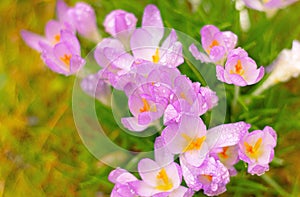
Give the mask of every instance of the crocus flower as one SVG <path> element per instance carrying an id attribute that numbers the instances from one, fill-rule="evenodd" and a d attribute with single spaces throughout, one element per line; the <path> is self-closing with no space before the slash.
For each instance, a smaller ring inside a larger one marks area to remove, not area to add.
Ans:
<path id="1" fill-rule="evenodd" d="M 177 41 L 177 36 L 175 31 L 171 30 L 170 34 L 164 41 L 160 47 L 159 44 L 164 34 L 164 30 L 162 21 L 159 10 L 153 5 L 149 5 L 145 7 L 142 23 L 142 28 L 135 30 L 132 35 L 130 42 L 130 46 L 135 59 L 141 59 L 168 66 L 169 67 L 176 67 L 183 63 L 182 50 L 182 44 Z"/>
<path id="2" fill-rule="evenodd" d="M 111 87 L 105 82 L 107 81 L 101 78 L 102 72 L 102 70 L 99 71 L 99 72 L 95 74 L 91 74 L 82 79 L 81 84 L 81 88 L 89 95 L 97 99 L 103 103 L 104 104 L 109 106 L 111 101 Z"/>
<path id="3" fill-rule="evenodd" d="M 154 93 L 153 89 L 155 88 L 152 83 L 148 83 L 138 86 L 129 97 L 128 103 L 130 111 L 133 115 L 133 117 L 122 118 L 121 121 L 126 128 L 132 131 L 143 131 L 162 116 L 168 102 L 167 100 L 161 97 L 157 97 Z"/>
<path id="4" fill-rule="evenodd" d="M 80 56 L 80 46 L 78 41 L 75 35 L 69 31 L 65 30 L 66 31 L 61 31 L 61 35 L 60 42 L 54 46 L 50 45 L 46 42 L 39 42 L 40 47 L 42 51 L 42 58 L 45 63 L 49 68 L 55 72 L 66 75 L 70 75 L 75 73 L 85 64 L 85 60 Z"/>
<path id="5" fill-rule="evenodd" d="M 111 193 L 111 197 L 133 197 L 138 196 L 128 183 L 135 181 L 137 181 L 137 178 L 133 175 L 127 171 L 123 169 L 119 168 L 117 168 L 110 173 L 108 178 L 110 182 L 114 183 L 115 185 Z"/>
<path id="6" fill-rule="evenodd" d="M 107 79 L 113 87 L 117 88 L 117 84 L 120 76 L 125 74 L 129 72 L 133 63 L 134 59 L 130 54 L 126 52 L 124 47 L 123 45 L 118 39 L 106 38 L 101 41 L 96 47 L 95 51 L 94 52 L 94 57 L 99 66 L 103 68 L 102 74 L 102 78 Z"/>
<path id="7" fill-rule="evenodd" d="M 200 30 L 201 38 L 201 43 L 203 48 L 208 55 L 198 51 L 197 47 L 193 44 L 189 47 L 189 50 L 195 58 L 196 59 L 201 61 L 202 62 L 212 62 L 216 63 L 218 62 L 222 64 L 222 63 L 226 58 L 227 54 L 233 49 L 234 49 L 237 43 L 237 36 L 233 33 L 229 31 L 227 31 L 221 32 L 216 26 L 212 25 L 206 25 Z"/>
<path id="8" fill-rule="evenodd" d="M 293 77 L 298 77 L 300 73 L 300 53 L 299 55 L 300 47 L 300 42 L 296 40 L 293 41 L 292 49 L 290 50 L 286 49 L 282 50 L 278 56 L 273 62 L 270 66 L 267 67 L 267 71 L 269 69 L 270 74 L 268 77 L 257 90 L 252 94 L 257 95 L 258 95 L 262 93 L 263 91 L 280 82 L 285 82 L 289 80 Z"/>
<path id="9" fill-rule="evenodd" d="M 180 154 L 180 157 L 184 157 L 187 161 L 187 162 L 196 167 L 200 166 L 206 157 L 208 152 L 208 147 L 205 140 L 206 138 L 206 127 L 202 120 L 197 116 L 193 116 L 182 114 L 179 124 L 169 124 L 162 132 L 162 136 L 165 142 L 167 147 L 171 153 L 176 154 Z"/>
<path id="10" fill-rule="evenodd" d="M 285 8 L 287 6 L 298 1 L 299 0 L 243 0 L 246 6 L 252 9 L 258 10 L 259 11 L 263 11 L 270 15 L 271 16 L 279 9 Z"/>
<path id="11" fill-rule="evenodd" d="M 274 147 L 276 146 L 277 138 L 276 132 L 271 128 L 271 127 L 267 126 L 262 130 L 256 130 L 250 133 L 245 134 L 244 136 L 239 143 L 239 158 L 244 161 L 248 163 L 248 172 L 253 175 L 255 174 L 260 175 L 264 174 L 266 170 L 267 172 L 269 169 L 269 164 L 272 160 L 274 156 Z"/>
<path id="12" fill-rule="evenodd" d="M 206 112 L 217 104 L 218 99 L 215 93 L 207 87 L 200 87 L 200 83 L 194 82 L 193 84 L 190 79 L 183 75 L 179 75 L 181 76 L 176 77 L 174 81 L 174 87 L 172 87 L 173 93 L 170 97 L 170 103 L 167 107 L 164 114 L 164 124 L 167 125 L 171 123 L 175 123 L 179 121 L 182 114 L 187 114 L 196 116 L 200 116 Z"/>
<path id="13" fill-rule="evenodd" d="M 57 4 L 57 9 L 58 17 L 61 22 L 66 22 L 72 25 L 72 26 L 78 33 L 87 38 L 93 41 L 98 42 L 99 42 L 101 37 L 98 31 L 97 25 L 96 22 L 96 18 L 94 10 L 90 5 L 83 2 L 80 2 L 76 3 L 74 7 L 69 7 L 65 4 L 63 0 L 59 0 Z"/>
<path id="14" fill-rule="evenodd" d="M 232 50 L 228 56 L 227 61 L 224 67 L 218 64 L 216 68 L 217 76 L 219 80 L 228 84 L 233 84 L 237 86 L 245 86 L 254 84 L 261 80 L 264 74 L 264 67 L 261 66 L 258 70 L 257 66 L 254 60 L 249 57 L 246 51 L 240 48 L 239 48 Z"/>
<path id="15" fill-rule="evenodd" d="M 45 29 L 45 36 L 38 35 L 32 32 L 26 30 L 22 30 L 21 33 L 21 35 L 26 44 L 32 48 L 38 51 L 38 52 L 42 52 L 42 50 L 40 46 L 40 42 L 46 43 L 47 44 L 53 46 L 60 42 L 61 40 L 61 35 L 62 31 L 66 31 L 67 30 L 71 32 L 73 32 L 68 23 L 64 23 L 64 24 L 58 21 L 54 20 L 51 20 L 46 24 Z"/>
<path id="16" fill-rule="evenodd" d="M 129 182 L 130 185 L 135 191 L 138 195 L 148 197 L 157 195 L 158 196 L 167 196 L 175 190 L 179 188 L 182 179 L 181 174 L 181 169 L 178 164 L 174 163 L 174 162 L 166 166 L 161 166 L 156 162 L 150 159 L 146 158 L 141 160 L 138 164 L 138 171 L 143 181 L 139 181 Z"/>
<path id="17" fill-rule="evenodd" d="M 203 189 L 205 195 L 212 196 L 216 196 L 226 191 L 226 186 L 228 182 L 229 184 L 230 179 L 229 178 L 229 173 L 226 167 L 218 160 L 216 160 L 212 157 L 208 157 L 202 164 L 201 166 L 197 167 L 194 166 L 189 164 L 184 158 L 180 158 L 180 164 L 183 172 L 183 176 L 186 183 L 188 187 L 196 191 Z"/>
<path id="18" fill-rule="evenodd" d="M 106 17 L 103 24 L 105 28 L 105 31 L 112 35 L 114 37 L 116 37 L 121 40 L 124 45 L 130 44 L 129 43 L 129 39 L 136 26 L 137 20 L 137 19 L 134 14 L 126 12 L 127 11 L 121 10 L 114 10 L 106 16 Z"/>
<path id="19" fill-rule="evenodd" d="M 199 82 L 194 82 L 193 85 L 195 92 L 197 93 L 198 99 L 201 99 L 202 101 L 202 106 L 203 112 L 202 111 L 201 115 L 205 113 L 206 111 L 211 109 L 217 105 L 218 103 L 218 98 L 216 94 L 217 93 L 213 91 L 208 87 L 201 87 Z"/>
<path id="20" fill-rule="evenodd" d="M 233 145 L 235 146 L 224 146 L 226 147 L 212 149 L 210 152 L 210 156 L 215 158 L 216 160 L 220 160 L 221 163 L 228 169 L 230 176 L 233 176 L 237 174 L 237 172 L 235 168 L 234 167 L 235 164 L 239 161 L 238 152 L 239 149 L 237 145 Z"/>
<path id="21" fill-rule="evenodd" d="M 225 167 L 228 168 L 230 175 L 235 175 L 236 173 L 234 166 L 239 160 L 238 155 L 238 144 L 242 137 L 247 133 L 248 133 L 248 129 L 252 126 L 251 125 L 244 122 L 235 122 L 237 123 L 224 124 L 211 128 L 207 131 L 207 137 L 206 141 L 208 145 L 210 151 L 209 152 L 210 156 L 214 157 L 215 159 L 220 160 Z"/>

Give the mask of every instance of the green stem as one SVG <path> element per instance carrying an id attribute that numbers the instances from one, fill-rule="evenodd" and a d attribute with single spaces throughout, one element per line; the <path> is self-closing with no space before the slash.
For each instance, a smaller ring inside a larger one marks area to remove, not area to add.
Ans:
<path id="1" fill-rule="evenodd" d="M 240 87 L 238 86 L 234 86 L 234 97 L 232 103 L 232 111 L 235 112 L 237 108 L 237 104 L 240 92 Z"/>
<path id="2" fill-rule="evenodd" d="M 276 190 L 280 196 L 285 196 L 287 197 L 291 195 L 283 189 L 277 182 L 267 175 L 265 174 L 260 177 L 268 184 Z"/>
<path id="3" fill-rule="evenodd" d="M 200 70 L 196 69 L 196 67 L 192 65 L 190 61 L 185 58 L 185 61 L 189 67 L 194 73 L 201 84 L 203 86 L 207 86 L 207 84 L 203 77 L 199 71 Z"/>

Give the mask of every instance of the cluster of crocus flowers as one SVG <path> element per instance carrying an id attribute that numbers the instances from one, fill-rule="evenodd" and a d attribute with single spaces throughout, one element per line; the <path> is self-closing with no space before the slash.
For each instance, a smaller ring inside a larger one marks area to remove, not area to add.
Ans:
<path id="1" fill-rule="evenodd" d="M 82 89 L 88 94 L 109 105 L 111 87 L 124 92 L 128 99 L 128 106 L 131 113 L 130 117 L 122 117 L 121 122 L 125 128 L 134 132 L 141 132 L 163 120 L 163 129 L 154 142 L 154 160 L 145 157 L 139 161 L 138 166 L 139 179 L 125 169 L 118 168 L 112 171 L 108 178 L 115 185 L 111 193 L 112 197 L 159 196 L 190 197 L 201 190 L 208 196 L 218 195 L 226 191 L 226 186 L 230 181 L 230 177 L 237 174 L 234 165 L 241 160 L 248 164 L 248 173 L 261 175 L 269 169 L 269 163 L 273 160 L 277 138 L 276 133 L 271 127 L 267 126 L 262 130 L 250 131 L 251 125 L 242 121 L 234 123 L 222 124 L 208 129 L 200 117 L 218 104 L 218 98 L 215 92 L 208 87 L 204 87 L 198 82 L 194 82 L 188 77 L 182 74 L 178 68 L 184 61 L 181 44 L 174 29 L 165 32 L 159 9 L 154 5 L 147 5 L 144 11 L 141 28 L 136 27 L 137 19 L 133 14 L 122 10 L 112 11 L 104 20 L 105 30 L 113 37 L 103 39 L 97 45 L 93 54 L 96 62 L 99 66 L 99 71 L 85 77 L 81 82 Z M 73 7 L 68 7 L 63 1 L 59 1 L 57 8 L 59 21 L 51 21 L 47 24 L 45 37 L 26 31 L 21 32 L 26 44 L 42 53 L 42 58 L 49 67 L 56 72 L 67 75 L 75 73 L 85 64 L 85 60 L 80 57 L 80 46 L 76 36 L 76 32 L 97 42 L 100 37 L 97 30 L 95 14 L 92 8 L 84 3 L 78 3 Z M 244 86 L 256 83 L 261 79 L 264 73 L 264 67 L 257 69 L 257 65 L 248 55 L 246 51 L 240 48 L 235 49 L 237 42 L 237 36 L 230 31 L 223 32 L 213 25 L 207 25 L 201 29 L 202 43 L 206 54 L 198 51 L 195 45 L 190 45 L 190 51 L 199 61 L 216 63 L 217 77 L 220 81 L 239 86 Z M 183 179 L 187 186 L 182 186 Z M 180 162 L 175 162 L 175 157 Z"/>
<path id="2" fill-rule="evenodd" d="M 45 27 L 45 36 L 41 36 L 23 29 L 21 33 L 22 37 L 27 45 L 41 53 L 41 56 L 46 65 L 55 72 L 65 75 L 75 74 L 85 64 L 85 60 L 81 57 L 80 44 L 76 36 L 76 32 L 85 37 L 98 42 L 100 38 L 96 24 L 96 19 L 94 11 L 90 5 L 83 3 L 78 3 L 73 7 L 69 7 L 62 1 L 58 1 L 57 6 L 58 20 L 50 20 Z"/>
<path id="3" fill-rule="evenodd" d="M 200 117 L 218 104 L 217 94 L 208 87 L 202 87 L 200 83 L 191 81 L 176 68 L 184 62 L 182 51 L 182 45 L 178 40 L 176 33 L 173 29 L 163 40 L 164 31 L 163 24 L 158 8 L 153 5 L 147 5 L 144 11 L 141 28 L 136 28 L 137 19 L 133 14 L 122 10 L 112 11 L 106 18 L 104 22 L 105 29 L 114 38 L 105 38 L 98 44 L 94 53 L 94 58 L 101 68 L 99 72 L 93 75 L 99 77 L 98 83 L 103 87 L 103 82 L 115 88 L 124 92 L 128 99 L 128 105 L 132 116 L 121 118 L 121 122 L 125 128 L 134 132 L 142 132 L 162 119 L 164 128 L 154 142 L 154 160 L 145 157 L 139 161 L 138 166 L 139 179 L 125 169 L 117 168 L 110 173 L 109 180 L 115 184 L 111 196 L 191 196 L 201 190 L 208 196 L 218 195 L 226 191 L 226 185 L 230 182 L 230 177 L 237 174 L 234 165 L 241 160 L 249 163 L 249 173 L 260 175 L 266 171 L 273 156 L 267 154 L 276 146 L 276 134 L 272 134 L 275 144 L 269 147 L 270 136 L 264 133 L 270 131 L 263 130 L 259 142 L 259 153 L 254 161 L 251 154 L 241 155 L 244 149 L 248 150 L 254 144 L 248 138 L 251 125 L 243 122 L 224 124 L 208 129 Z M 222 32 L 210 24 L 201 31 L 204 36 L 202 40 L 207 55 L 193 49 L 194 54 L 198 54 L 198 60 L 217 63 L 218 77 L 221 81 L 242 86 L 253 84 L 262 78 L 264 71 L 262 67 L 258 69 L 254 61 L 248 56 L 247 52 L 240 48 L 235 49 L 237 41 L 237 36 L 231 32 Z M 90 90 L 85 87 L 93 87 L 98 94 L 96 85 L 88 84 L 97 82 L 93 77 L 89 76 L 83 80 L 83 89 Z M 179 164 L 174 161 L 175 157 L 179 157 Z M 181 185 L 183 178 L 187 187 Z M 225 63 L 224 67 L 220 65 Z"/>
<path id="4" fill-rule="evenodd" d="M 216 68 L 217 78 L 221 81 L 228 84 L 233 84 L 237 86 L 245 86 L 254 84 L 261 80 L 264 75 L 264 67 L 257 68 L 257 65 L 254 60 L 249 57 L 247 52 L 243 49 L 239 47 L 235 49 L 237 42 L 237 37 L 233 32 L 227 31 L 222 32 L 216 27 L 212 25 L 205 25 L 200 31 L 201 37 L 201 41 L 203 48 L 207 54 L 200 52 L 194 44 L 190 45 L 189 49 L 193 56 L 198 60 L 205 63 L 212 63 L 216 64 Z"/>

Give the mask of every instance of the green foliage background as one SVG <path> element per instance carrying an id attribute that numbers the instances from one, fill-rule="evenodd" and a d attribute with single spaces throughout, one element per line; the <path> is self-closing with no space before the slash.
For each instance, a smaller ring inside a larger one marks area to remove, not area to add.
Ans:
<path id="1" fill-rule="evenodd" d="M 0 37 L 0 168 L 0 196 L 105 196 L 109 194 L 113 186 L 107 179 L 108 174 L 112 169 L 100 162 L 90 154 L 83 144 L 77 132 L 73 121 L 71 100 L 74 77 L 65 77 L 52 72 L 41 61 L 38 53 L 24 44 L 20 37 L 20 29 L 26 29 L 42 34 L 46 22 L 55 17 L 55 1 L 45 0 L 1 0 L 0 5 L 0 22 L 1 26 Z M 200 40 L 199 31 L 204 24 L 214 24 L 222 30 L 231 30 L 239 36 L 239 45 L 248 50 L 250 56 L 257 61 L 257 65 L 269 65 L 283 48 L 290 48 L 293 39 L 300 39 L 300 2 L 280 11 L 272 18 L 268 19 L 265 14 L 249 10 L 252 27 L 247 33 L 241 31 L 239 24 L 239 15 L 234 6 L 234 2 L 230 0 L 203 0 L 196 12 L 192 12 L 191 4 L 186 0 L 169 1 L 149 0 L 138 1 L 118 0 L 99 0 L 95 1 L 89 0 L 96 12 L 98 25 L 102 36 L 108 36 L 104 31 L 102 24 L 105 16 L 113 9 L 124 9 L 135 14 L 138 18 L 140 23 L 144 7 L 150 3 L 156 4 L 160 9 L 165 26 L 174 28 Z M 228 186 L 228 192 L 221 196 L 300 196 L 299 170 L 300 130 L 300 90 L 299 85 L 300 79 L 292 79 L 287 83 L 278 85 L 266 91 L 262 96 L 253 98 L 248 95 L 255 87 L 243 88 L 237 113 L 228 115 L 230 121 L 244 120 L 252 124 L 256 128 L 262 129 L 266 125 L 272 125 L 278 133 L 278 144 L 276 148 L 276 159 L 271 165 L 271 170 L 262 177 L 251 176 L 245 173 L 243 165 L 238 166 L 242 171 L 237 177 L 233 177 L 231 182 Z M 117 138 L 120 134 L 119 130 L 108 123 L 104 128 L 112 139 Z M 87 54 L 95 45 L 81 38 L 83 45 L 83 54 Z M 142 141 L 137 140 L 133 143 L 136 148 L 145 146 Z M 68 5 L 74 5 L 76 0 L 69 0 Z M 248 99 L 253 99 L 249 105 L 244 102 Z M 132 142 L 123 141 L 127 146 L 131 146 Z M 227 86 L 228 91 L 232 92 L 232 86 Z M 185 71 L 189 74 L 193 74 L 190 69 Z"/>

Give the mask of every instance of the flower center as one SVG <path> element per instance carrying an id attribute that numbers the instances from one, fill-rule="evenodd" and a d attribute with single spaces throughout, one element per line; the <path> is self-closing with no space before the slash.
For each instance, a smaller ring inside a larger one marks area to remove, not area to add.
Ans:
<path id="1" fill-rule="evenodd" d="M 169 178 L 167 174 L 165 169 L 163 167 L 159 172 L 157 176 L 156 175 L 157 181 L 157 185 L 156 189 L 164 191 L 168 191 L 169 190 L 173 187 L 173 183 L 172 182 Z"/>
<path id="2" fill-rule="evenodd" d="M 140 113 L 145 112 L 150 112 L 148 111 L 154 112 L 158 111 L 157 110 L 155 105 L 151 107 L 148 101 L 144 98 L 142 98 L 143 105 L 144 106 L 139 109 Z"/>
<path id="3" fill-rule="evenodd" d="M 60 59 L 67 67 L 69 70 L 70 66 L 70 62 L 72 55 L 71 54 L 67 55 L 69 54 L 64 54 L 64 56 L 61 56 Z"/>
<path id="4" fill-rule="evenodd" d="M 244 70 L 242 65 L 241 60 L 238 60 L 236 66 L 235 64 L 234 70 L 230 70 L 230 74 L 234 74 L 243 75 L 245 71 Z"/>
<path id="5" fill-rule="evenodd" d="M 246 150 L 246 154 L 251 158 L 257 159 L 262 153 L 261 152 L 259 149 L 260 149 L 262 142 L 262 138 L 259 138 L 254 145 L 255 146 L 250 145 L 246 142 L 244 142 L 244 145 Z"/>
<path id="6" fill-rule="evenodd" d="M 198 176 L 198 180 L 202 183 L 206 184 L 210 184 L 212 182 L 212 178 L 214 178 L 210 175 L 209 175 L 203 174 L 205 175 L 200 175 Z"/>
<path id="7" fill-rule="evenodd" d="M 227 151 L 229 147 L 223 147 L 222 150 L 222 152 L 218 153 L 218 156 L 224 159 L 226 159 L 230 156 L 227 154 Z"/>
<path id="8" fill-rule="evenodd" d="M 56 34 L 54 37 L 53 43 L 54 45 L 60 42 L 60 34 Z"/>
<path id="9" fill-rule="evenodd" d="M 211 49 L 216 46 L 219 46 L 220 45 L 218 41 L 217 40 L 213 40 L 210 45 L 208 49 L 206 51 L 209 55 L 211 50 Z"/>
<path id="10" fill-rule="evenodd" d="M 263 0 L 261 1 L 265 4 L 269 2 L 271 0 Z"/>
<path id="11" fill-rule="evenodd" d="M 158 63 L 160 59 L 159 55 L 159 51 L 158 48 L 157 48 L 154 55 L 153 54 L 152 59 L 153 63 Z"/>
<path id="12" fill-rule="evenodd" d="M 140 112 L 142 112 L 140 113 L 150 111 L 150 106 L 147 100 L 143 98 L 142 97 L 143 106 L 144 107 L 140 108 Z"/>
<path id="13" fill-rule="evenodd" d="M 184 152 L 192 150 L 199 150 L 201 147 L 206 138 L 206 136 L 199 137 L 193 140 L 192 138 L 187 135 L 183 133 L 182 136 L 185 139 L 190 143 L 183 149 L 183 153 Z"/>

